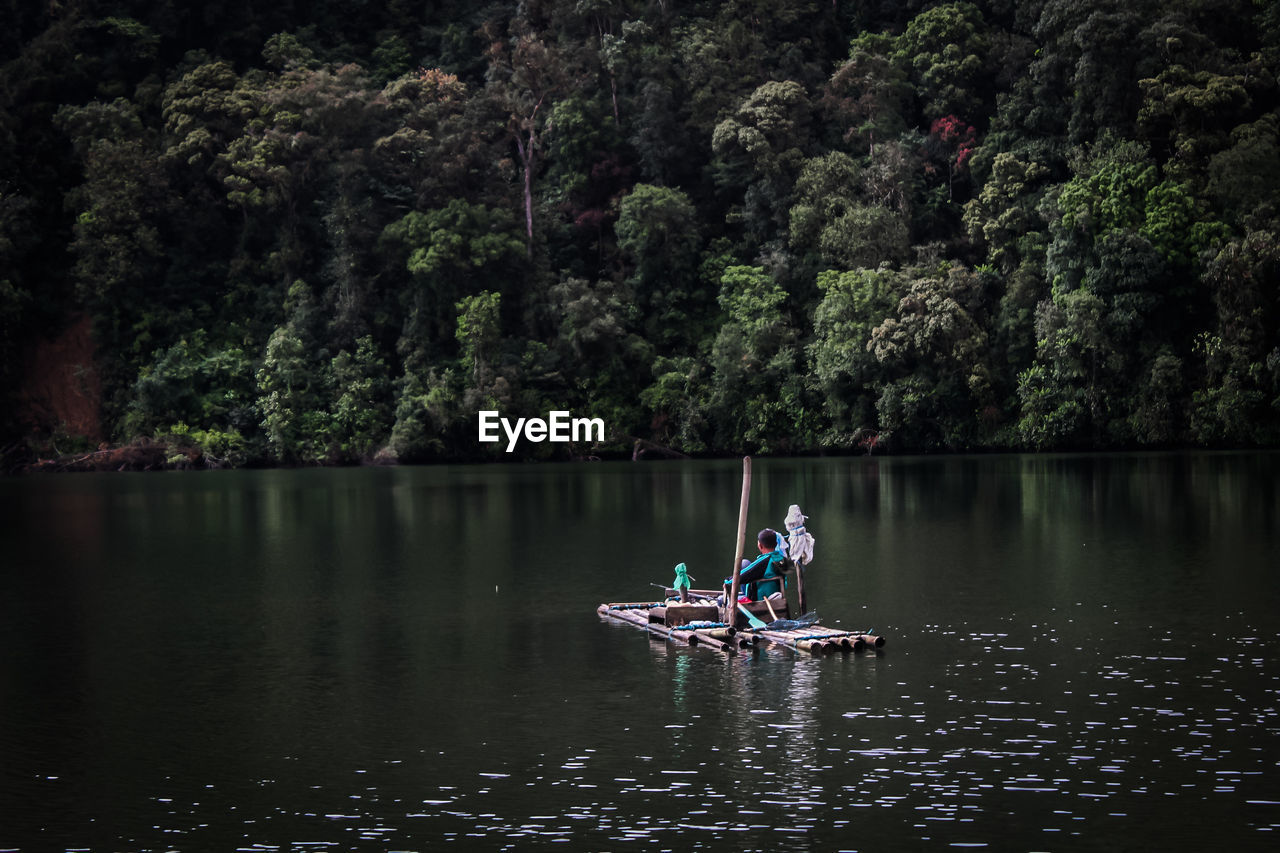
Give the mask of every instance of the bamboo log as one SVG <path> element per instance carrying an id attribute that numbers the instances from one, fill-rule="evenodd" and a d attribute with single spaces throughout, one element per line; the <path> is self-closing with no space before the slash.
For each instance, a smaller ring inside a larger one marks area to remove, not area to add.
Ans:
<path id="1" fill-rule="evenodd" d="M 885 641 L 883 637 L 870 635 L 839 632 L 828 632 L 818 626 L 808 628 L 798 629 L 794 633 L 812 638 L 824 637 L 837 640 L 847 650 L 862 652 L 867 646 L 882 647 Z"/>
<path id="2" fill-rule="evenodd" d="M 674 627 L 670 627 L 660 621 L 653 621 L 652 608 L 647 615 L 635 610 L 608 611 L 608 615 L 637 626 L 645 628 L 653 634 L 673 642 L 682 642 L 690 646 L 705 644 L 711 648 L 732 653 L 736 651 L 734 645 L 714 636 L 713 632 L 727 630 L 725 629 L 698 629 L 678 630 Z"/>
<path id="3" fill-rule="evenodd" d="M 761 638 L 796 649 L 810 651 L 812 639 L 790 632 L 761 630 L 752 633 Z M 806 644 L 801 647 L 801 643 Z"/>
<path id="4" fill-rule="evenodd" d="M 766 639 L 784 645 L 816 654 L 822 652 L 833 652 L 837 650 L 861 651 L 861 641 L 853 635 L 843 632 L 833 632 L 826 630 L 798 629 L 791 631 L 763 631 L 757 632 Z"/>
<path id="5" fill-rule="evenodd" d="M 614 611 L 615 617 L 621 620 L 647 629 L 654 633 L 664 637 L 669 635 L 670 631 L 664 624 L 650 622 L 647 613 L 643 615 L 636 611 L 626 610 L 622 611 Z"/>
<path id="6" fill-rule="evenodd" d="M 804 635 L 810 640 L 822 640 L 832 652 L 837 649 L 844 652 L 855 651 L 861 651 L 863 646 L 862 641 L 848 634 L 834 635 L 811 634 Z"/>
<path id="7" fill-rule="evenodd" d="M 687 632 L 695 637 L 698 643 L 707 645 L 718 650 L 730 653 L 736 653 L 736 645 L 731 642 L 726 642 L 722 639 L 714 636 L 713 629 L 697 629 Z"/>
<path id="8" fill-rule="evenodd" d="M 819 625 L 808 625 L 789 629 L 787 633 L 812 637 L 834 637 L 843 636 L 849 634 L 850 632 Z"/>
<path id="9" fill-rule="evenodd" d="M 751 480 L 751 458 L 747 455 L 743 460 L 743 473 L 734 561 L 732 567 L 730 590 L 724 605 L 724 615 L 721 620 L 731 625 L 736 625 L 738 615 L 736 609 L 740 581 L 739 576 L 744 551 Z"/>
<path id="10" fill-rule="evenodd" d="M 810 640 L 806 639 L 803 639 L 794 641 L 794 646 L 798 649 L 804 650 L 816 655 L 835 650 L 836 646 L 827 642 L 829 641 L 814 639 Z"/>
<path id="11" fill-rule="evenodd" d="M 859 652 L 865 648 L 865 642 L 861 635 L 857 635 L 847 632 L 835 632 L 816 626 L 798 629 L 794 632 L 799 635 L 813 639 L 825 639 L 834 641 L 845 650 Z"/>
<path id="12" fill-rule="evenodd" d="M 612 610 L 608 612 L 612 618 L 632 624 L 639 625 L 647 628 L 648 624 L 648 616 L 637 611 L 629 610 Z"/>
<path id="13" fill-rule="evenodd" d="M 660 637 L 673 641 L 681 640 L 687 645 L 692 645 L 696 644 L 696 638 L 683 636 L 687 632 L 674 632 L 664 624 L 651 622 L 647 622 L 646 627 L 652 633 Z"/>
<path id="14" fill-rule="evenodd" d="M 822 652 L 827 653 L 831 653 L 840 650 L 842 647 L 841 637 L 835 636 L 808 635 L 804 640 L 808 642 L 820 645 Z"/>

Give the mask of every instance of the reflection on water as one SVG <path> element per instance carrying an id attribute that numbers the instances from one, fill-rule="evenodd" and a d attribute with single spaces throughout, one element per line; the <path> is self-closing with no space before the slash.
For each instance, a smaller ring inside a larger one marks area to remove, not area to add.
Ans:
<path id="1" fill-rule="evenodd" d="M 817 657 L 767 649 L 733 656 L 664 643 L 593 614 L 599 601 L 643 598 L 681 562 L 711 586 L 728 570 L 737 511 L 737 463 L 242 472 L 0 480 L 0 849 L 424 849 L 446 841 L 490 850 L 565 843 L 572 849 L 814 850 L 981 847 L 993 849 L 1270 849 L 1280 822 L 1280 587 L 1276 578 L 1277 455 L 1190 454 L 916 459 L 757 460 L 750 526 L 778 525 L 789 503 L 801 503 L 817 538 L 817 561 L 805 584 L 825 623 L 887 634 L 882 653 Z"/>

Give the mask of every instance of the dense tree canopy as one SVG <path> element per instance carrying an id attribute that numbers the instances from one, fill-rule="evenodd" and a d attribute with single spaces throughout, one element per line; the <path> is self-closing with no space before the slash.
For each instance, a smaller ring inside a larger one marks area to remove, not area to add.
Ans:
<path id="1" fill-rule="evenodd" d="M 1280 13 L 1268 0 L 975 0 L 963 2 L 544 0 L 516 3 L 179 3 L 174 0 L 71 0 L 56 4 L 9 4 L 0 53 L 0 385 L 9 456 L 97 441 L 160 443 L 178 460 L 235 465 L 504 458 L 503 447 L 476 442 L 479 409 L 525 418 L 561 408 L 607 421 L 607 441 L 590 447 L 524 443 L 520 452 L 540 457 L 628 452 L 637 441 L 688 453 L 1271 446 L 1280 435 Z M 91 437 L 25 411 L 32 348 L 87 316 L 92 327 L 103 434 Z"/>

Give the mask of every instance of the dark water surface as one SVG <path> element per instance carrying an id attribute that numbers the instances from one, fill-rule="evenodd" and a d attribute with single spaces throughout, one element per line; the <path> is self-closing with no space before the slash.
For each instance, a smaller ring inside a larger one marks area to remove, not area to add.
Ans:
<path id="1" fill-rule="evenodd" d="M 667 645 L 594 614 L 599 602 L 648 598 L 682 561 L 701 585 L 714 585 L 731 563 L 741 468 L 736 462 L 85 475 L 0 481 L 0 850 L 520 850 L 554 844 L 575 850 L 1139 850 L 1280 850 L 1280 455 L 1175 455 L 756 460 L 750 527 L 780 526 L 789 503 L 803 506 L 818 544 L 807 587 L 824 623 L 886 634 L 883 653 L 810 658 L 779 649 L 741 657 Z"/>

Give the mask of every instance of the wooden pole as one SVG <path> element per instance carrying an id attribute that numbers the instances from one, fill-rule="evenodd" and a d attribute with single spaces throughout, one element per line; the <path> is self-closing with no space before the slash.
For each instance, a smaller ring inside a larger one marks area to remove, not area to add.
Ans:
<path id="1" fill-rule="evenodd" d="M 796 574 L 797 602 L 800 616 L 808 612 L 807 607 L 807 602 L 804 587 L 803 578 L 805 567 L 796 562 Z"/>
<path id="2" fill-rule="evenodd" d="M 768 596 L 765 596 L 764 600 L 767 607 L 771 616 L 772 621 L 777 621 L 778 619 L 777 615 L 773 608 Z"/>
<path id="3" fill-rule="evenodd" d="M 735 554 L 732 570 L 729 596 L 724 605 L 723 621 L 730 625 L 737 625 L 737 612 L 736 607 L 739 589 L 739 576 L 744 551 L 751 480 L 751 458 L 747 455 L 743 460 L 743 475 Z"/>
<path id="4" fill-rule="evenodd" d="M 807 599 L 804 586 L 804 576 L 805 566 L 798 561 L 793 560 L 795 567 L 796 577 L 797 604 L 799 611 L 799 616 L 802 616 L 808 612 Z"/>

